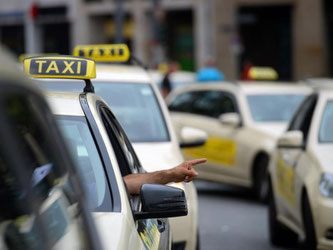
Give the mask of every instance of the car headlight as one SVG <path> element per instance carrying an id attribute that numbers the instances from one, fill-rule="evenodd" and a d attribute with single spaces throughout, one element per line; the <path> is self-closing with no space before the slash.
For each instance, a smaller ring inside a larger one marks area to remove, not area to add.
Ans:
<path id="1" fill-rule="evenodd" d="M 324 197 L 333 198 L 333 174 L 329 174 L 325 173 L 323 174 L 322 174 L 319 185 L 319 188 L 321 193 Z"/>

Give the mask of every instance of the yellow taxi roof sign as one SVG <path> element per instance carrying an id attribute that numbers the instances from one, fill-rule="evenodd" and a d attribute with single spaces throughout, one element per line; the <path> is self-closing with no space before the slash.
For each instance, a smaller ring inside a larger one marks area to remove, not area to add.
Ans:
<path id="1" fill-rule="evenodd" d="M 278 74 L 273 68 L 269 67 L 251 67 L 248 74 L 249 74 L 250 78 L 254 80 L 277 80 L 278 78 Z"/>
<path id="2" fill-rule="evenodd" d="M 96 77 L 96 68 L 94 60 L 80 57 L 68 56 L 64 56 L 61 55 L 57 56 L 38 56 L 24 59 L 24 70 L 29 76 L 37 78 L 54 78 L 77 79 L 82 79 L 86 80 L 91 79 Z"/>
<path id="3" fill-rule="evenodd" d="M 74 48 L 73 56 L 80 56 L 89 58 L 93 59 L 97 62 L 126 62 L 129 60 L 130 56 L 130 52 L 128 46 L 125 44 L 96 44 L 92 45 L 79 45 Z"/>

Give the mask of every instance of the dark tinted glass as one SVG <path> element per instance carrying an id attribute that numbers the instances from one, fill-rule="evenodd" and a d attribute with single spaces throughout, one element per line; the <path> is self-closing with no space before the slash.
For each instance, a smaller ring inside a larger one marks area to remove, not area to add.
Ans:
<path id="1" fill-rule="evenodd" d="M 222 114 L 232 112 L 237 112 L 236 106 L 232 97 L 231 94 L 219 91 L 196 91 L 194 92 L 190 92 L 184 93 L 178 96 L 171 104 L 168 108 L 172 111 L 186 112 L 191 113 L 217 118 Z"/>
<path id="2" fill-rule="evenodd" d="M 198 98 L 199 94 L 198 92 L 185 92 L 187 93 L 183 93 L 176 97 L 173 101 L 169 106 L 169 110 L 172 111 L 184 112 L 191 113 L 193 112 L 192 107 L 193 102 Z"/>

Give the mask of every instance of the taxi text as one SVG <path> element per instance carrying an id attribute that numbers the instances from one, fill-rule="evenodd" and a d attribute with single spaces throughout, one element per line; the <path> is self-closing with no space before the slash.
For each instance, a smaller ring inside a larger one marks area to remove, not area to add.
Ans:
<path id="1" fill-rule="evenodd" d="M 52 59 L 44 59 L 38 58 L 40 59 L 32 59 L 30 65 L 30 74 L 33 75 L 62 75 L 66 76 L 71 75 L 83 76 L 86 75 L 87 69 L 87 62 L 84 60 L 74 60 Z"/>

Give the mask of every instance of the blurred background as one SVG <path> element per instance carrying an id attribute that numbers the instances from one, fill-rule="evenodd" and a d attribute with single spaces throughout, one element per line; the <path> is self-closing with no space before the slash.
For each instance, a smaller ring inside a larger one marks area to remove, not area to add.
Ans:
<path id="1" fill-rule="evenodd" d="M 333 36 L 332 1 L 326 0 L 10 0 L 0 0 L 0 42 L 16 54 L 27 53 L 56 52 L 70 55 L 74 46 L 78 44 L 126 42 L 135 55 L 152 67 L 167 61 L 177 61 L 183 70 L 194 71 L 204 66 L 208 58 L 215 60 L 217 66 L 225 75 L 227 79 L 238 79 L 247 61 L 258 66 L 270 66 L 277 70 L 280 80 L 297 80 L 309 77 L 333 76 L 333 53 L 331 45 Z"/>
<path id="2" fill-rule="evenodd" d="M 9 0 L 0 0 L 0 43 L 17 56 L 23 54 L 46 53 L 72 54 L 73 48 L 79 44 L 125 43 L 129 46 L 131 53 L 154 69 L 167 62 L 176 62 L 180 70 L 194 72 L 204 67 L 208 61 L 213 62 L 228 80 L 239 79 L 248 65 L 273 67 L 277 72 L 279 81 L 296 81 L 308 78 L 333 77 L 333 1 L 327 0 Z M 195 184 L 199 193 L 199 219 L 200 245 L 202 249 L 221 249 L 221 241 L 225 249 L 280 249 L 269 244 L 268 233 L 267 210 L 264 204 L 256 202 L 249 190 L 196 180 Z M 288 249 L 302 249 L 296 245 Z"/>

